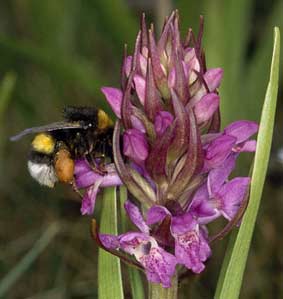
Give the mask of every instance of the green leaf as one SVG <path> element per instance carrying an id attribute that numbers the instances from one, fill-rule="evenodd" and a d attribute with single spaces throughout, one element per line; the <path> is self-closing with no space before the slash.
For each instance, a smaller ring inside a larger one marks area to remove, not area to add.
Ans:
<path id="1" fill-rule="evenodd" d="M 230 241 L 222 268 L 216 291 L 215 298 L 220 299 L 235 299 L 239 297 L 244 272 L 253 232 L 258 211 L 266 174 L 270 153 L 276 106 L 278 87 L 279 70 L 280 36 L 279 28 L 275 26 L 274 33 L 274 43 L 272 61 L 271 66 L 270 77 L 265 97 L 258 136 L 257 147 L 252 178 L 249 203 L 237 235 L 235 231 L 231 237 L 235 240 Z"/>
<path id="2" fill-rule="evenodd" d="M 118 258 L 103 250 L 104 249 L 99 249 L 98 260 L 98 298 L 101 299 L 124 299 L 120 261 Z M 116 190 L 115 186 L 110 188 L 104 189 L 103 198 L 103 205 L 101 215 L 100 227 L 100 231 L 104 233 L 117 235 L 118 231 L 117 226 L 117 201 Z"/>
<path id="3" fill-rule="evenodd" d="M 144 299 L 145 297 L 144 291 L 141 274 L 139 270 L 135 268 L 128 266 L 128 271 L 131 290 L 132 295 L 132 299 Z M 120 198 L 121 218 L 121 223 L 122 233 L 126 232 L 129 228 L 129 223 L 128 218 L 125 212 L 124 205 L 124 204 L 127 199 L 127 192 L 126 188 L 122 186 L 121 188 L 120 186 Z"/>

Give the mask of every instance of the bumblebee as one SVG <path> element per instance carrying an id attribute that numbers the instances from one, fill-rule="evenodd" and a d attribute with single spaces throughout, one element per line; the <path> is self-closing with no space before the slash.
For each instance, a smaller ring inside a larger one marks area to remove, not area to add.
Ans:
<path id="1" fill-rule="evenodd" d="M 16 141 L 28 134 L 36 134 L 31 144 L 31 148 L 28 157 L 28 169 L 30 174 L 38 183 L 52 188 L 57 181 L 65 183 L 72 183 L 74 174 L 75 160 L 81 158 L 85 158 L 92 162 L 99 158 L 112 157 L 112 146 L 113 122 L 103 110 L 92 107 L 76 107 L 70 106 L 63 109 L 63 121 L 53 123 L 37 127 L 28 128 L 16 135 L 10 138 L 11 141 Z"/>

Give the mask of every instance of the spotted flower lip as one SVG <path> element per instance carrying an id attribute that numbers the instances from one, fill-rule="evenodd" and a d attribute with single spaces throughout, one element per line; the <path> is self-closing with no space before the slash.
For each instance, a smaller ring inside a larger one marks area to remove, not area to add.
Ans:
<path id="1" fill-rule="evenodd" d="M 175 268 L 177 263 L 176 257 L 159 246 L 155 238 L 151 236 L 149 227 L 144 220 L 138 208 L 134 204 L 128 201 L 125 204 L 126 211 L 132 221 L 141 232 L 128 232 L 118 236 L 107 235 L 105 234 L 100 234 L 100 239 L 105 247 L 109 249 L 122 249 L 123 251 L 135 256 L 136 260 L 143 266 L 148 280 L 154 283 L 161 283 L 163 287 L 167 288 L 171 286 L 171 279 L 175 272 Z"/>
<path id="2" fill-rule="evenodd" d="M 208 242 L 207 234 L 205 228 L 201 227 L 197 221 L 194 218 L 190 212 L 185 213 L 177 216 L 173 216 L 165 207 L 159 206 L 154 206 L 148 211 L 147 220 L 147 224 L 153 224 L 161 221 L 167 216 L 171 216 L 171 223 L 170 227 L 171 233 L 175 241 L 175 255 L 178 263 L 184 265 L 195 273 L 199 273 L 205 268 L 204 263 L 211 255 L 211 251 Z"/>
<path id="3" fill-rule="evenodd" d="M 110 249 L 116 249 L 120 248 L 126 252 L 135 256 L 145 269 L 148 279 L 153 282 L 159 282 L 165 287 L 169 287 L 171 278 L 174 273 L 174 270 L 177 263 L 184 265 L 189 269 L 196 273 L 200 273 L 204 268 L 204 263 L 212 253 L 208 243 L 206 229 L 200 226 L 190 213 L 186 213 L 178 216 L 173 216 L 165 207 L 159 206 L 154 206 L 147 212 L 147 221 L 145 222 L 138 208 L 128 200 L 125 204 L 125 208 L 129 216 L 132 221 L 141 232 L 129 232 L 119 236 L 101 235 L 101 239 L 106 247 Z M 168 215 L 171 221 L 169 229 L 173 239 L 175 240 L 174 255 L 166 251 L 158 244 L 158 240 L 152 235 L 149 226 L 162 222 Z"/>

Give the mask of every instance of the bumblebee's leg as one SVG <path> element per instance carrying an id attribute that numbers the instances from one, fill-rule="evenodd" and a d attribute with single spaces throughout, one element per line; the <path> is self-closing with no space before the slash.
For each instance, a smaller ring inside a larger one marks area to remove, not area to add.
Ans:
<path id="1" fill-rule="evenodd" d="M 73 190 L 78 194 L 81 199 L 83 198 L 83 194 L 81 192 L 78 188 L 74 179 L 71 183 L 70 181 L 70 185 L 71 185 Z"/>
<path id="2" fill-rule="evenodd" d="M 98 173 L 102 175 L 108 174 L 105 168 L 105 155 L 102 154 L 94 157 L 92 154 L 89 153 L 85 156 L 91 167 L 93 171 Z M 99 162 L 96 161 L 96 159 L 99 159 Z"/>

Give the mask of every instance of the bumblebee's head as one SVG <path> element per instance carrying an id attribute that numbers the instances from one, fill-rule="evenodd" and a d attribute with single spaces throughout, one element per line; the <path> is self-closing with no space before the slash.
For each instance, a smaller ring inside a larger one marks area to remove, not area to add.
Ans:
<path id="1" fill-rule="evenodd" d="M 32 142 L 32 149 L 36 152 L 42 153 L 48 155 L 53 153 L 55 148 L 55 144 L 56 142 L 55 140 L 50 134 L 46 133 L 41 133 L 36 135 Z"/>

